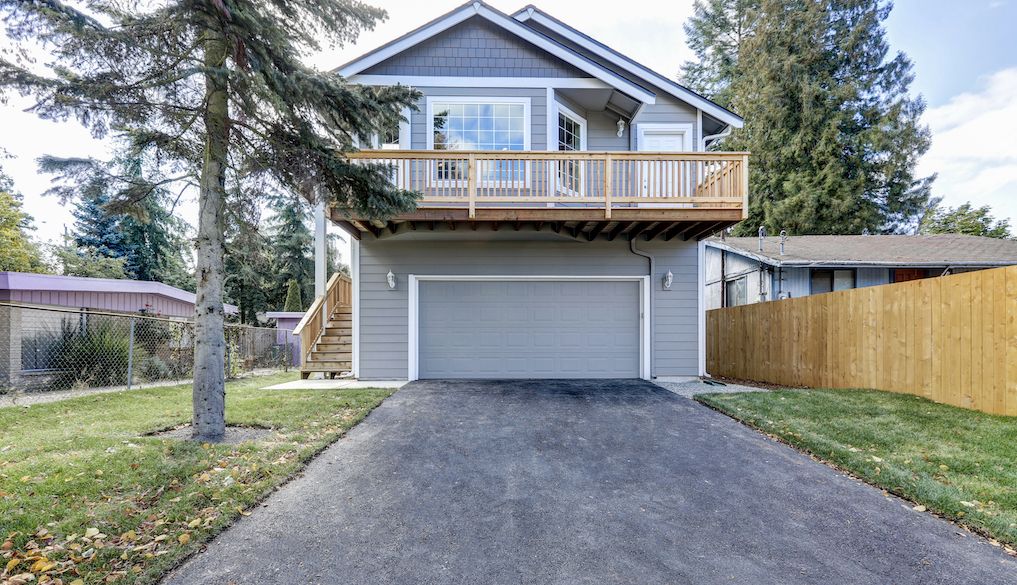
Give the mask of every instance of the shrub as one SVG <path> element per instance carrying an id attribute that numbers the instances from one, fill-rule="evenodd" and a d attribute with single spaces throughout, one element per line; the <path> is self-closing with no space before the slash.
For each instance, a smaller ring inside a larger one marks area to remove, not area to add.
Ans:
<path id="1" fill-rule="evenodd" d="M 129 331 L 116 327 L 114 323 L 108 320 L 100 320 L 85 326 L 83 331 L 76 331 L 65 325 L 63 338 L 54 364 L 60 373 L 55 384 L 63 389 L 78 386 L 97 387 L 125 385 L 127 381 L 130 345 Z M 145 353 L 140 347 L 134 346 L 134 363 L 140 363 Z"/>

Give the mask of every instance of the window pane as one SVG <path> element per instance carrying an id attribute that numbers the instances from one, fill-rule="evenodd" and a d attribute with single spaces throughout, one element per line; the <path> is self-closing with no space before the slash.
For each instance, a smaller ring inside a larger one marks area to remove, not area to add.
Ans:
<path id="1" fill-rule="evenodd" d="M 847 290 L 855 288 L 855 275 L 854 270 L 848 270 L 835 270 L 833 278 L 833 291 Z"/>
<path id="2" fill-rule="evenodd" d="M 833 273 L 829 270 L 813 270 L 811 278 L 811 294 L 820 294 L 830 292 L 833 290 Z"/>
<path id="3" fill-rule="evenodd" d="M 436 149 L 457 150 L 475 149 L 501 151 L 520 151 L 524 149 L 524 108 L 522 104 L 474 103 L 434 103 L 434 129 Z M 491 172 L 519 175 L 519 171 L 508 171 L 497 169 Z"/>

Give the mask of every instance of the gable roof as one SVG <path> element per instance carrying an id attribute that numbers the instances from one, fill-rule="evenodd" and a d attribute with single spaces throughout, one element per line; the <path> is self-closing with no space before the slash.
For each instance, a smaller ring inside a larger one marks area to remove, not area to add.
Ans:
<path id="1" fill-rule="evenodd" d="M 516 12 L 513 17 L 521 22 L 533 21 L 549 29 L 603 59 L 640 77 L 719 120 L 740 129 L 743 125 L 743 119 L 733 112 L 680 84 L 650 69 L 548 14 L 531 4 Z"/>
<path id="2" fill-rule="evenodd" d="M 480 17 L 512 33 L 533 45 L 550 53 L 590 75 L 614 87 L 641 102 L 649 104 L 655 103 L 655 95 L 651 90 L 634 83 L 527 26 L 481 1 L 477 0 L 467 3 L 392 41 L 335 69 L 336 73 L 348 78 L 452 27 L 472 17 Z"/>
<path id="3" fill-rule="evenodd" d="M 763 251 L 759 251 L 759 239 L 754 237 L 729 237 L 723 240 L 714 238 L 706 241 L 706 245 L 736 253 L 775 266 L 886 266 L 983 267 L 1017 265 L 1017 241 L 955 234 L 937 235 L 874 235 L 852 236 L 790 236 L 785 243 L 785 254 L 780 256 L 779 237 L 764 238 Z"/>

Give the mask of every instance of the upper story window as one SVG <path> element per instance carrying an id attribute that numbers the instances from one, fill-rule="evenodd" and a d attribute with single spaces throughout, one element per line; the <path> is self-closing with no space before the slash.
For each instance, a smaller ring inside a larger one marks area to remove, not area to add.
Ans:
<path id="1" fill-rule="evenodd" d="M 529 115 L 528 101 L 493 98 L 465 98 L 455 99 L 437 98 L 429 104 L 433 150 L 468 150 L 521 151 L 529 149 Z"/>

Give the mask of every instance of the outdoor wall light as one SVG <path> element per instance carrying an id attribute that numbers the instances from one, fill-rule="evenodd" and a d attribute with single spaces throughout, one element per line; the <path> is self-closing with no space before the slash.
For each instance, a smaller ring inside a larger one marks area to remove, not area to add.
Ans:
<path id="1" fill-rule="evenodd" d="M 617 124 L 617 137 L 623 137 L 626 125 L 625 120 L 619 117 Z"/>
<path id="2" fill-rule="evenodd" d="M 670 289 L 672 284 L 674 280 L 674 275 L 669 269 L 668 272 L 663 276 L 662 281 L 662 285 L 664 289 Z"/>
<path id="3" fill-rule="evenodd" d="M 395 289 L 397 280 L 395 274 L 390 270 L 386 276 L 387 282 L 390 289 Z"/>

